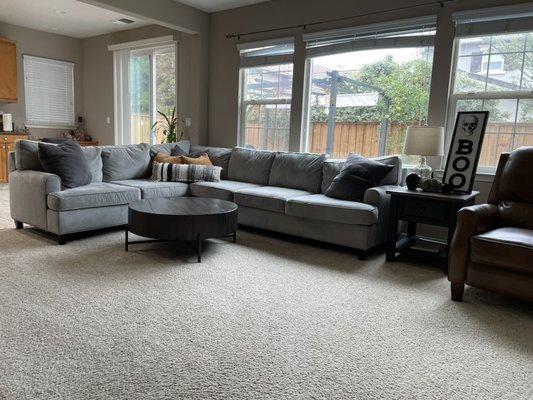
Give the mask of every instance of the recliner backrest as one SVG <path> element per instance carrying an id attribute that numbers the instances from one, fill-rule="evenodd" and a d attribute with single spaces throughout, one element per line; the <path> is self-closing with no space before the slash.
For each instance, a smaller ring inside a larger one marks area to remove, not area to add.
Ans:
<path id="1" fill-rule="evenodd" d="M 500 225 L 505 226 L 521 227 L 528 229 L 533 229 L 533 186 L 532 182 L 533 170 L 533 147 L 522 147 L 510 153 L 505 153 L 501 155 L 488 202 L 492 204 L 498 205 L 500 213 Z"/>

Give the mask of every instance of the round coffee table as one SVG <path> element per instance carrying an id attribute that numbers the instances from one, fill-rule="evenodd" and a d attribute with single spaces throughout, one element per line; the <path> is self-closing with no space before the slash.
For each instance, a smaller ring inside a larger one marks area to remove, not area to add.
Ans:
<path id="1" fill-rule="evenodd" d="M 186 197 L 180 198 L 157 198 L 140 200 L 130 203 L 128 210 L 128 224 L 125 228 L 125 251 L 127 251 L 130 244 L 144 243 L 162 241 L 185 241 L 197 252 L 198 262 L 201 262 L 202 240 L 210 238 L 216 238 L 232 236 L 235 243 L 236 239 L 238 206 L 234 203 L 218 199 Z M 128 236 L 129 232 L 144 237 L 156 239 L 130 242 Z M 191 242 L 195 242 L 196 246 L 192 246 Z"/>

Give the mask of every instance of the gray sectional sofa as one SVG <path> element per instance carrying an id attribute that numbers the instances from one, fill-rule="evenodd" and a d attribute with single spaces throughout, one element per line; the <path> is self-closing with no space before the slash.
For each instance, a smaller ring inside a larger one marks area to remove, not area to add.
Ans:
<path id="1" fill-rule="evenodd" d="M 366 190 L 363 202 L 344 201 L 327 197 L 323 194 L 342 167 L 342 160 L 329 160 L 320 155 L 299 153 L 284 153 L 254 150 L 236 147 L 232 149 L 192 145 L 182 141 L 178 145 L 184 153 L 195 155 L 207 152 L 213 163 L 223 168 L 220 182 L 172 183 L 150 181 L 151 159 L 157 152 L 170 153 L 175 144 L 86 147 L 83 151 L 92 171 L 93 179 L 89 185 L 63 190 L 59 176 L 43 172 L 38 156 L 38 143 L 30 141 L 19 141 L 10 155 L 10 171 L 9 178 L 11 215 L 19 229 L 25 223 L 56 235 L 60 243 L 65 243 L 66 235 L 127 224 L 127 205 L 132 201 L 143 198 L 193 196 L 216 198 L 233 201 L 239 205 L 239 220 L 240 224 L 350 247 L 359 250 L 361 259 L 366 257 L 366 251 L 385 241 L 389 204 L 388 187 L 400 184 L 401 162 L 398 156 L 376 158 L 394 167 L 381 186 Z"/>

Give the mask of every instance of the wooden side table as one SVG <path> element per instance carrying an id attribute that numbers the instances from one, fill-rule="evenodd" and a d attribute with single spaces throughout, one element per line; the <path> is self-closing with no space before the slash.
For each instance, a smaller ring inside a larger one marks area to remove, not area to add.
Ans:
<path id="1" fill-rule="evenodd" d="M 410 249 L 417 241 L 416 230 L 417 223 L 439 226 L 448 228 L 446 244 L 446 256 L 447 256 L 456 225 L 458 211 L 463 207 L 473 205 L 475 199 L 479 192 L 474 191 L 470 194 L 450 194 L 423 192 L 417 190 L 411 191 L 404 187 L 400 187 L 386 191 L 391 195 L 389 224 L 387 237 L 386 260 L 391 263 L 396 260 L 397 254 Z M 407 221 L 407 236 L 397 241 L 399 221 Z M 447 273 L 447 261 L 445 271 Z"/>

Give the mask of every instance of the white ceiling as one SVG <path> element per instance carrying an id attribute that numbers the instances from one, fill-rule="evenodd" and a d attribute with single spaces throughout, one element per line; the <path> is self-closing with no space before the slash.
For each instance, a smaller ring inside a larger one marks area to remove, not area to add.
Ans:
<path id="1" fill-rule="evenodd" d="M 209 13 L 214 12 L 230 9 L 236 8 L 268 1 L 271 0 L 174 0 L 180 3 L 185 4 Z"/>
<path id="2" fill-rule="evenodd" d="M 84 38 L 121 30 L 125 30 L 147 25 L 148 23 L 141 21 L 137 18 L 133 18 L 126 15 L 73 0 L 0 0 L 0 21 L 11 24 L 48 32 L 55 33 L 77 38 Z M 121 18 L 128 18 L 137 22 L 127 25 L 117 25 L 112 22 Z"/>

